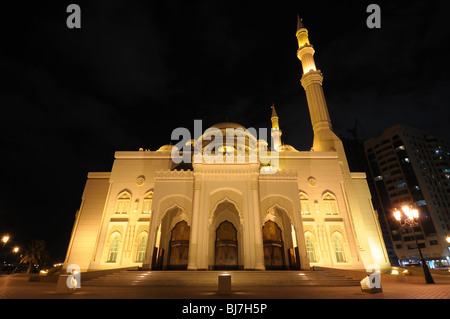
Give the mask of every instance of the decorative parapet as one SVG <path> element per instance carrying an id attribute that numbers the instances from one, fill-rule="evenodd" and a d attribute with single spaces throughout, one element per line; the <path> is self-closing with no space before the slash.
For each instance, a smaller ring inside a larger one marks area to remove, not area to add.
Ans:
<path id="1" fill-rule="evenodd" d="M 167 170 L 159 170 L 155 172 L 155 179 L 193 179 L 194 177 L 193 171 L 187 170 L 188 171 L 180 170 L 173 170 L 175 171 Z"/>
<path id="2" fill-rule="evenodd" d="M 259 164 L 240 164 L 222 165 L 194 164 L 195 170 L 195 175 L 203 176 L 209 178 L 213 177 L 219 179 L 239 178 L 246 177 L 259 174 Z"/>
<path id="3" fill-rule="evenodd" d="M 298 174 L 296 170 L 287 170 L 283 169 L 271 174 L 263 174 L 259 175 L 259 179 L 262 180 L 271 180 L 275 179 L 282 180 L 297 180 L 298 176 Z"/>

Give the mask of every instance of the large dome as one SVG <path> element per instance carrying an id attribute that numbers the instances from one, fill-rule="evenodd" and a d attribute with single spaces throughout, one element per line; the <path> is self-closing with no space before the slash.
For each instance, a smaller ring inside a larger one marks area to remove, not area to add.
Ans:
<path id="1" fill-rule="evenodd" d="M 238 151 L 244 151 L 247 155 L 251 148 L 252 149 L 258 147 L 258 142 L 255 136 L 248 132 L 244 126 L 233 122 L 221 122 L 214 125 L 207 129 L 202 136 L 202 149 L 212 154 L 217 151 L 225 153 L 235 152 L 236 155 Z M 229 132 L 227 132 L 227 129 L 237 130 L 232 133 L 234 137 L 231 141 L 230 139 Z M 216 131 L 219 130 L 222 138 L 218 138 L 219 135 L 213 132 Z"/>
<path id="2" fill-rule="evenodd" d="M 214 125 L 210 127 L 212 127 L 220 129 L 233 128 L 243 128 L 241 129 L 245 130 L 247 129 L 243 126 L 239 124 L 231 122 L 222 122 L 220 123 L 214 124 Z"/>

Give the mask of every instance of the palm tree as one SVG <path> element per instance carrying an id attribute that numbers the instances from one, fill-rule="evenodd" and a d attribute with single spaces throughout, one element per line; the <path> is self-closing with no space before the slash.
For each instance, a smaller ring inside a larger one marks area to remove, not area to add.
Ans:
<path id="1" fill-rule="evenodd" d="M 28 263 L 27 275 L 31 272 L 32 267 L 37 264 L 41 264 L 49 260 L 49 254 L 46 248 L 46 242 L 43 240 L 39 240 L 33 239 L 21 257 L 20 262 L 23 263 Z"/>

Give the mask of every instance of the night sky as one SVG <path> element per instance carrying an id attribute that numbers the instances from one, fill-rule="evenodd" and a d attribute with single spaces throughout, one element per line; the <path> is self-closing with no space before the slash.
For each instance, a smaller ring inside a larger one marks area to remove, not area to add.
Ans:
<path id="1" fill-rule="evenodd" d="M 5 6 L 2 2 L 0 66 L 1 145 L 0 208 L 0 235 L 9 232 L 12 244 L 24 246 L 33 238 L 46 240 L 53 262 L 63 261 L 88 172 L 111 170 L 115 151 L 135 151 L 141 148 L 155 150 L 164 144 L 169 144 L 172 130 L 178 127 L 193 129 L 193 119 L 202 119 L 204 129 L 218 122 L 229 121 L 256 128 L 270 127 L 271 103 L 275 104 L 283 133 L 282 141 L 300 150 L 309 150 L 312 144 L 312 130 L 304 91 L 300 84 L 301 65 L 295 54 L 298 48 L 296 37 L 297 13 L 302 17 L 315 51 L 316 66 L 324 73 L 324 90 L 334 130 L 337 134 L 346 135 L 358 119 L 358 138 L 363 139 L 376 136 L 394 124 L 405 124 L 440 135 L 450 141 L 450 107 L 449 53 L 450 27 L 448 21 L 450 6 L 447 1 L 258 1 L 101 1 L 40 1 Z M 381 29 L 369 29 L 366 25 L 367 5 L 376 2 L 381 8 Z M 81 6 L 81 29 L 70 29 L 66 27 L 67 7 L 71 2 Z"/>

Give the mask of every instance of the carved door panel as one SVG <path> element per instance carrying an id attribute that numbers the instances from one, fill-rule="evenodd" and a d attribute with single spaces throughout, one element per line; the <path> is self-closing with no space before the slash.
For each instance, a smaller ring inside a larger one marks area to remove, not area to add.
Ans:
<path id="1" fill-rule="evenodd" d="M 185 269 L 187 268 L 188 260 L 189 246 L 190 228 L 186 221 L 181 221 L 175 225 L 171 233 L 171 240 L 169 245 L 170 253 L 168 267 L 166 268 L 176 270 Z"/>
<path id="2" fill-rule="evenodd" d="M 235 228 L 231 222 L 225 221 L 220 224 L 216 231 L 215 256 L 215 269 L 238 269 L 238 253 L 237 232 Z"/>
<path id="3" fill-rule="evenodd" d="M 281 230 L 276 223 L 271 221 L 267 221 L 264 225 L 262 230 L 263 234 L 263 238 L 264 256 L 265 266 L 267 270 L 280 269 L 285 269 L 284 256 L 284 247 L 282 239 L 282 235 Z"/>

